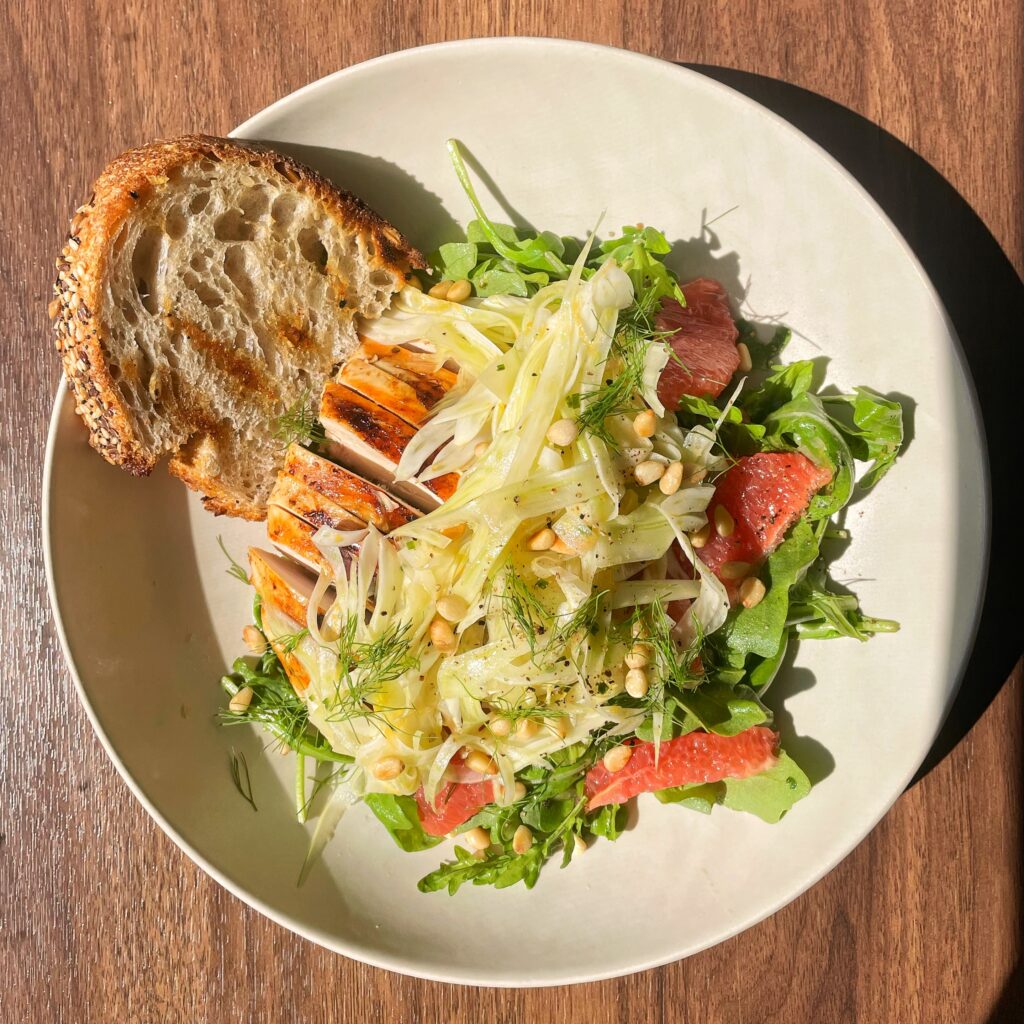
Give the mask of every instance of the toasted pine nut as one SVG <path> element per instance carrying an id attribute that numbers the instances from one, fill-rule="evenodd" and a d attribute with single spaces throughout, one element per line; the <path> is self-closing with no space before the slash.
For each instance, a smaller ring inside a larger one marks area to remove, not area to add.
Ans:
<path id="1" fill-rule="evenodd" d="M 468 614 L 469 606 L 465 599 L 455 594 L 448 594 L 438 599 L 436 606 L 437 614 L 449 622 L 459 622 Z"/>
<path id="2" fill-rule="evenodd" d="M 745 608 L 752 608 L 759 604 L 766 594 L 766 588 L 763 582 L 759 579 L 755 577 L 747 577 L 741 584 L 739 593 L 740 593 L 741 602 Z"/>
<path id="3" fill-rule="evenodd" d="M 477 826 L 469 830 L 460 837 L 471 850 L 478 851 L 486 850 L 491 845 L 491 841 L 489 833 L 481 827 Z"/>
<path id="4" fill-rule="evenodd" d="M 442 280 L 430 288 L 428 292 L 429 296 L 440 299 L 447 299 L 451 287 L 454 282 L 447 280 Z"/>
<path id="5" fill-rule="evenodd" d="M 389 781 L 398 777 L 403 771 L 405 766 L 401 759 L 396 756 L 389 755 L 379 759 L 372 767 L 371 771 L 375 778 L 381 781 Z"/>
<path id="6" fill-rule="evenodd" d="M 568 545 L 560 537 L 556 537 L 556 539 L 549 549 L 558 554 L 567 555 L 571 556 L 576 554 L 575 550 Z"/>
<path id="7" fill-rule="evenodd" d="M 659 480 L 665 472 L 666 467 L 665 463 L 654 460 L 647 460 L 638 464 L 634 470 L 634 476 L 638 483 L 644 486 L 651 484 Z"/>
<path id="8" fill-rule="evenodd" d="M 576 422 L 570 419 L 563 419 L 557 421 L 550 426 L 546 435 L 549 442 L 556 447 L 565 447 L 572 444 L 578 437 L 578 428 Z"/>
<path id="9" fill-rule="evenodd" d="M 643 697 L 647 694 L 649 687 L 649 682 L 646 672 L 641 668 L 633 668 L 627 672 L 625 680 L 625 687 L 626 691 L 630 696 L 638 699 Z"/>
<path id="10" fill-rule="evenodd" d="M 544 527 L 529 538 L 526 543 L 529 550 L 538 551 L 542 551 L 551 549 L 559 539 L 556 533 L 550 527 Z"/>
<path id="11" fill-rule="evenodd" d="M 406 280 L 406 286 L 418 291 L 422 291 L 423 287 L 419 278 L 415 274 L 410 274 Z"/>
<path id="12" fill-rule="evenodd" d="M 619 503 L 619 514 L 624 516 L 629 514 L 636 510 L 639 504 L 639 498 L 635 490 L 630 488 L 625 491 Z"/>
<path id="13" fill-rule="evenodd" d="M 703 548 L 710 538 L 711 525 L 707 522 L 703 527 L 689 535 L 692 546 L 696 549 Z"/>
<path id="14" fill-rule="evenodd" d="M 267 642 L 264 636 L 256 626 L 252 625 L 247 625 L 242 632 L 242 639 L 248 649 L 254 654 L 259 655 L 265 652 L 267 647 Z"/>
<path id="15" fill-rule="evenodd" d="M 533 834 L 530 828 L 525 825 L 520 825 L 515 832 L 512 841 L 512 849 L 518 855 L 523 855 L 533 846 Z"/>
<path id="16" fill-rule="evenodd" d="M 472 771 L 487 775 L 494 775 L 498 773 L 498 768 L 493 758 L 488 755 L 485 751 L 479 750 L 473 750 L 466 758 L 466 766 Z"/>
<path id="17" fill-rule="evenodd" d="M 659 483 L 659 487 L 662 493 L 668 496 L 676 493 L 681 485 L 683 473 L 682 464 L 677 461 L 669 464 L 661 477 Z"/>
<path id="18" fill-rule="evenodd" d="M 484 441 L 479 441 L 474 448 L 474 456 L 477 458 L 481 458 L 487 451 L 489 447 L 488 443 Z"/>
<path id="19" fill-rule="evenodd" d="M 531 739 L 538 732 L 539 728 L 538 724 L 533 719 L 527 718 L 521 718 L 517 723 L 515 727 L 515 735 L 517 739 L 524 741 Z"/>
<path id="20" fill-rule="evenodd" d="M 586 852 L 588 848 L 586 841 L 578 833 L 573 836 L 573 851 L 572 856 L 573 858 Z"/>
<path id="21" fill-rule="evenodd" d="M 452 653 L 457 647 L 457 640 L 450 624 L 438 615 L 433 620 L 429 628 L 429 636 L 431 642 L 437 650 L 443 653 Z"/>
<path id="22" fill-rule="evenodd" d="M 253 687 L 247 686 L 242 686 L 232 697 L 228 706 L 230 712 L 238 714 L 244 712 L 249 706 L 254 695 Z"/>
<path id="23" fill-rule="evenodd" d="M 468 280 L 463 279 L 452 282 L 446 296 L 447 300 L 453 302 L 460 303 L 469 297 L 472 291 L 472 286 Z"/>
<path id="24" fill-rule="evenodd" d="M 631 634 L 634 639 L 645 638 L 648 636 L 648 629 L 646 623 L 642 620 L 639 619 L 633 622 L 631 630 Z"/>
<path id="25" fill-rule="evenodd" d="M 612 748 L 605 753 L 602 759 L 604 767 L 610 772 L 614 773 L 623 769 L 630 759 L 632 754 L 632 749 L 628 746 L 621 745 Z"/>
<path id="26" fill-rule="evenodd" d="M 490 721 L 488 725 L 489 731 L 494 735 L 500 737 L 507 737 L 511 731 L 511 723 L 508 718 L 500 717 Z"/>
<path id="27" fill-rule="evenodd" d="M 724 563 L 720 566 L 719 571 L 722 577 L 727 580 L 739 580 L 745 578 L 750 571 L 751 567 L 749 563 L 741 561 L 730 561 Z"/>
<path id="28" fill-rule="evenodd" d="M 633 422 L 633 427 L 636 434 L 643 438 L 648 438 L 653 436 L 656 430 L 657 420 L 653 410 L 647 409 L 637 415 Z"/>
<path id="29" fill-rule="evenodd" d="M 645 644 L 635 644 L 625 658 L 625 663 L 629 669 L 642 669 L 647 667 L 649 663 L 650 648 Z"/>
<path id="30" fill-rule="evenodd" d="M 714 522 L 718 535 L 724 537 L 729 537 L 734 533 L 735 527 L 735 520 L 728 510 L 723 505 L 719 505 L 715 508 L 714 515 Z"/>
<path id="31" fill-rule="evenodd" d="M 514 800 L 518 802 L 524 799 L 527 793 L 527 790 L 525 784 L 517 780 L 514 787 Z"/>
<path id="32" fill-rule="evenodd" d="M 740 359 L 739 366 L 740 371 L 746 373 L 752 371 L 752 360 L 750 351 L 746 343 L 740 342 L 737 346 Z"/>

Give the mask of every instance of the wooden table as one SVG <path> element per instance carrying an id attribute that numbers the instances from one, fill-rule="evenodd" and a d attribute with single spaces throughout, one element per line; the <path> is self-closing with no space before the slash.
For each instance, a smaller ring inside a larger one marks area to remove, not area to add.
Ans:
<path id="1" fill-rule="evenodd" d="M 1020 650 L 1020 587 L 1015 585 L 1008 484 L 1021 437 L 1010 364 L 1020 365 L 1024 236 L 1021 208 L 1024 9 L 1008 0 L 800 3 L 613 4 L 540 0 L 468 5 L 337 0 L 315 12 L 289 0 L 197 3 L 184 15 L 169 3 L 81 2 L 11 1 L 2 10 L 0 226 L 3 428 L 0 521 L 3 692 L 0 731 L 0 1021 L 188 1022 L 309 1020 L 488 1021 L 910 1022 L 1024 1020 L 1021 841 L 1023 825 L 1024 692 L 1019 671 L 1003 686 Z M 752 75 L 710 71 L 780 111 L 833 151 L 884 204 L 924 261 L 947 304 L 977 378 L 994 455 L 995 556 L 981 638 L 956 710 L 925 777 L 909 790 L 873 834 L 829 877 L 770 920 L 686 962 L 622 980 L 550 991 L 476 991 L 400 978 L 329 954 L 261 918 L 202 874 L 150 821 L 113 770 L 79 707 L 57 646 L 45 593 L 40 536 L 40 475 L 47 421 L 59 372 L 45 315 L 54 263 L 70 213 L 106 160 L 125 146 L 190 130 L 224 132 L 281 95 L 329 72 L 381 53 L 432 41 L 487 34 L 561 35 L 615 44 L 677 60 L 744 69 Z"/>

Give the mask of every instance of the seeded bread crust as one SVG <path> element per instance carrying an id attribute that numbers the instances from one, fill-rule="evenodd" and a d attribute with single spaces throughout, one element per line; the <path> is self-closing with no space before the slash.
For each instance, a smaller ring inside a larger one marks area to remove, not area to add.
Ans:
<path id="1" fill-rule="evenodd" d="M 97 179 L 91 199 L 75 213 L 67 242 L 57 262 L 57 278 L 49 315 L 55 321 L 56 342 L 78 411 L 89 429 L 91 445 L 108 461 L 140 476 L 149 474 L 164 453 L 152 450 L 138 434 L 126 403 L 110 372 L 103 348 L 102 297 L 112 240 L 152 192 L 166 183 L 169 171 L 200 159 L 249 165 L 280 177 L 318 203 L 344 227 L 358 236 L 360 255 L 372 268 L 385 270 L 394 276 L 395 287 L 401 287 L 410 268 L 426 268 L 425 260 L 397 231 L 358 199 L 290 158 L 260 145 L 201 135 L 156 142 L 125 153 L 114 160 Z M 256 519 L 265 518 L 265 505 L 225 489 L 211 472 L 215 467 L 218 424 L 205 422 L 199 408 L 188 424 L 193 440 L 172 456 L 170 470 L 190 486 L 205 493 L 209 510 Z M 257 392 L 264 383 L 257 373 L 241 373 L 241 378 Z"/>

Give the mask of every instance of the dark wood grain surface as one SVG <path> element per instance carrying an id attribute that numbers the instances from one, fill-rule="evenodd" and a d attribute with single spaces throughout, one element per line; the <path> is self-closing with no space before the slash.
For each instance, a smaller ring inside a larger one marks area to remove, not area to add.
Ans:
<path id="1" fill-rule="evenodd" d="M 54 261 L 68 217 L 105 161 L 125 146 L 193 129 L 222 133 L 275 99 L 330 71 L 382 53 L 437 40 L 492 34 L 557 35 L 615 44 L 671 59 L 756 73 L 713 72 L 780 110 L 836 152 L 876 194 L 922 256 L 959 329 L 986 410 L 995 407 L 1001 381 L 1020 368 L 1020 320 L 1009 322 L 1024 261 L 1022 206 L 1024 8 L 1010 0 L 867 2 L 600 3 L 535 0 L 469 4 L 336 1 L 308 7 L 286 0 L 211 0 L 195 4 L 9 0 L 0 11 L 0 385 L 3 423 L 0 488 L 0 1022 L 439 1021 L 691 1021 L 709 1023 L 1024 1021 L 1022 830 L 1024 826 L 1024 692 L 1019 669 L 1006 681 L 1020 647 L 1019 586 L 1014 590 L 1003 477 L 994 473 L 998 549 L 979 649 L 967 672 L 964 695 L 925 776 L 906 793 L 870 837 L 826 879 L 767 922 L 688 961 L 618 981 L 546 991 L 479 991 L 400 978 L 329 954 L 263 919 L 202 874 L 151 822 L 113 770 L 78 705 L 57 645 L 46 598 L 40 538 L 41 468 L 47 421 L 59 372 L 45 316 Z M 998 412 L 986 413 L 997 468 L 1011 463 Z M 794 83 L 810 94 L 759 79 L 755 74 Z M 629 942 L 627 927 L 609 942 Z"/>

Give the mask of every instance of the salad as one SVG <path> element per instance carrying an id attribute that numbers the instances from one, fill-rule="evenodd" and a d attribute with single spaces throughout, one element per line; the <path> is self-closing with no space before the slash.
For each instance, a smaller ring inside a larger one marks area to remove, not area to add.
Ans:
<path id="1" fill-rule="evenodd" d="M 808 776 L 780 744 L 766 695 L 793 640 L 865 640 L 898 624 L 869 616 L 828 577 L 829 550 L 846 537 L 842 512 L 881 480 L 901 451 L 902 408 L 866 387 L 825 392 L 814 361 L 783 361 L 789 332 L 735 320 L 722 286 L 703 277 L 682 283 L 665 262 L 671 248 L 663 232 L 639 224 L 581 242 L 544 232 L 530 236 L 486 216 L 454 140 L 451 160 L 477 217 L 433 256 L 436 281 L 428 290 L 411 278 L 382 318 L 361 326 L 362 345 L 315 403 L 304 399 L 278 425 L 288 459 L 272 498 L 267 532 L 282 556 L 253 548 L 248 569 L 232 568 L 257 591 L 246 656 L 224 678 L 224 724 L 254 723 L 295 756 L 297 817 L 316 818 L 303 878 L 351 806 L 364 802 L 404 851 L 423 851 L 455 836 L 454 850 L 419 882 L 420 890 L 456 892 L 461 885 L 532 886 L 549 858 L 567 865 L 596 841 L 620 838 L 629 801 L 643 793 L 699 813 L 745 812 L 775 823 L 810 791 Z M 247 765 L 232 760 L 236 784 L 253 803 Z"/>

